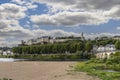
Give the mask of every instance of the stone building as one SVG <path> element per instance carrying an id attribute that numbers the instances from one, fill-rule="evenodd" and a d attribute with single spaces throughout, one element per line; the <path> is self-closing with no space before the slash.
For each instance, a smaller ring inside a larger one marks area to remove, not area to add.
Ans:
<path id="1" fill-rule="evenodd" d="M 26 42 L 22 40 L 21 44 L 22 43 L 21 45 L 30 45 L 41 44 L 54 43 L 54 39 L 52 37 L 46 36 L 41 37 L 36 39 L 31 39 L 27 41 Z"/>

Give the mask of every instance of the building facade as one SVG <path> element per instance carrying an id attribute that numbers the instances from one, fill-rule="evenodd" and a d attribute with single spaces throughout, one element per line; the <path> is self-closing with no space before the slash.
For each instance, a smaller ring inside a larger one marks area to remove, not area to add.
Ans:
<path id="1" fill-rule="evenodd" d="M 111 44 L 108 44 L 104 46 L 101 45 L 99 46 L 94 45 L 93 48 L 93 52 L 96 56 L 98 58 L 109 58 L 112 53 L 115 53 L 116 50 L 115 45 Z"/>
<path id="2" fill-rule="evenodd" d="M 94 45 L 93 48 L 93 52 L 104 52 L 115 51 L 116 50 L 115 45 L 112 44 L 108 44 L 104 46 L 100 45 L 101 46 Z"/>
<path id="3" fill-rule="evenodd" d="M 21 42 L 22 44 L 20 45 L 30 45 L 41 44 L 54 43 L 54 39 L 52 37 L 46 36 L 41 37 L 36 39 L 31 39 L 27 41 L 26 42 L 22 40 Z"/>

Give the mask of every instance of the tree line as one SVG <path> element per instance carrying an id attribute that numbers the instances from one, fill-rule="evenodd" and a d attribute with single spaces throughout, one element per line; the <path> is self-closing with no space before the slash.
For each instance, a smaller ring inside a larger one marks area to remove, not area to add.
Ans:
<path id="1" fill-rule="evenodd" d="M 79 51 L 80 52 L 91 52 L 92 48 L 93 50 L 93 45 L 99 45 L 97 46 L 102 45 L 103 45 L 103 46 L 107 44 L 115 44 L 116 49 L 120 49 L 120 42 L 119 40 L 109 39 L 102 39 L 100 40 L 94 40 L 80 41 L 81 40 L 77 41 L 69 41 L 61 43 L 48 44 L 38 45 L 24 46 L 13 47 L 12 50 L 14 53 L 21 54 L 50 54 L 65 53 L 75 53 Z"/>
<path id="2" fill-rule="evenodd" d="M 89 42 L 86 43 L 81 41 L 82 42 L 78 42 L 64 43 L 58 43 L 52 44 L 38 45 L 24 46 L 20 46 L 12 48 L 12 50 L 14 53 L 23 54 L 50 54 L 53 53 L 51 54 L 64 53 L 76 53 L 78 51 L 85 52 L 83 51 L 88 51 L 89 52 L 92 48 L 92 44 Z"/>

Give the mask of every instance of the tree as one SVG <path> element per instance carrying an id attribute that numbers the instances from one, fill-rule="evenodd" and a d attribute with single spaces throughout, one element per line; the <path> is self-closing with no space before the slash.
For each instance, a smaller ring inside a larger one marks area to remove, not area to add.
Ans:
<path id="1" fill-rule="evenodd" d="M 118 41 L 120 40 L 116 41 L 115 46 L 116 49 L 119 50 L 120 50 L 120 41 Z"/>
<path id="2" fill-rule="evenodd" d="M 92 50 L 93 46 L 91 42 L 90 41 L 86 43 L 85 46 L 86 51 L 89 52 Z"/>
<path id="3" fill-rule="evenodd" d="M 84 51 L 85 50 L 84 47 L 85 47 L 83 42 L 79 42 L 77 45 L 77 51 Z"/>

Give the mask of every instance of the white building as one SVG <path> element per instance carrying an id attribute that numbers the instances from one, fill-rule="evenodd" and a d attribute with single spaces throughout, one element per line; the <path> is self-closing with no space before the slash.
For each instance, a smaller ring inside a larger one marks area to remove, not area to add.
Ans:
<path id="1" fill-rule="evenodd" d="M 8 55 L 13 55 L 13 52 L 10 50 L 8 50 L 6 51 Z"/>
<path id="2" fill-rule="evenodd" d="M 7 52 L 5 51 L 4 50 L 2 54 L 4 55 L 7 55 Z"/>
<path id="3" fill-rule="evenodd" d="M 115 45 L 112 44 L 108 44 L 104 46 L 101 45 L 99 46 L 94 45 L 93 48 L 93 52 L 106 52 L 115 51 L 116 50 Z"/>
<path id="4" fill-rule="evenodd" d="M 30 45 L 32 45 L 35 41 L 32 39 L 28 40 L 25 44 Z"/>
<path id="5" fill-rule="evenodd" d="M 29 45 L 40 44 L 53 43 L 54 43 L 54 39 L 52 37 L 46 36 L 41 37 L 36 39 L 31 39 L 26 42 L 22 41 L 23 44 L 22 45 Z M 24 42 L 25 43 L 23 43 L 23 42 Z"/>
<path id="6" fill-rule="evenodd" d="M 9 50 L 0 50 L 0 55 L 13 55 L 14 54 L 11 50 L 7 49 Z"/>
<path id="7" fill-rule="evenodd" d="M 105 58 L 105 57 L 109 58 L 112 53 L 115 53 L 116 50 L 115 45 L 111 44 L 108 44 L 104 46 L 100 45 L 102 46 L 98 46 L 94 45 L 93 47 L 93 51 L 95 54 L 97 58 Z"/>

